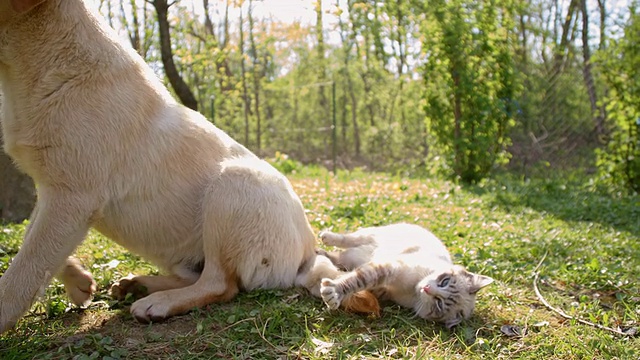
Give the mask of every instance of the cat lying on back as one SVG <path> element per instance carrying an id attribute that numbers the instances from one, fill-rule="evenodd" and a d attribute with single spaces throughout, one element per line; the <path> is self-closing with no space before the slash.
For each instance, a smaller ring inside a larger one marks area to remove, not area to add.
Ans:
<path id="1" fill-rule="evenodd" d="M 320 291 L 324 302 L 332 309 L 337 309 L 346 296 L 361 290 L 370 290 L 381 300 L 390 300 L 415 311 L 416 315 L 422 318 L 443 323 L 449 329 L 471 316 L 475 305 L 476 293 L 482 288 L 492 283 L 494 279 L 469 272 L 459 265 L 454 265 L 446 248 L 438 238 L 428 230 L 416 225 L 404 224 L 394 224 L 389 226 L 365 228 L 349 234 L 339 234 L 327 231 L 319 234 L 324 244 L 338 247 L 346 250 L 331 252 L 319 251 L 338 266 L 350 271 L 334 280 L 322 278 Z"/>

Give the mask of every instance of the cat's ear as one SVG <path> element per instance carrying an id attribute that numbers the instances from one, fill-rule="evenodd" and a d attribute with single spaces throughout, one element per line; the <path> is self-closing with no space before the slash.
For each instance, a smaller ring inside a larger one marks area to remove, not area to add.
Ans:
<path id="1" fill-rule="evenodd" d="M 491 284 L 495 280 L 490 277 L 482 275 L 472 273 L 468 272 L 468 275 L 470 276 L 470 280 L 469 293 L 471 294 L 475 294 L 481 289 Z"/>
<path id="2" fill-rule="evenodd" d="M 46 0 L 10 0 L 12 6 L 14 10 L 18 13 L 23 13 L 28 11 Z"/>

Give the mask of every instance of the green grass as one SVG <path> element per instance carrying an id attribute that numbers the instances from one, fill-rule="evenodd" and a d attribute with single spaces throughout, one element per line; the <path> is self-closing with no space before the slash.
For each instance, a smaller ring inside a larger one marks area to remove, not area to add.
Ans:
<path id="1" fill-rule="evenodd" d="M 539 302 L 532 288 L 533 270 L 546 252 L 546 260 L 541 264 L 539 288 L 548 301 L 571 315 L 612 328 L 640 327 L 640 198 L 604 193 L 577 178 L 522 182 L 506 175 L 466 188 L 443 180 L 405 178 L 358 172 L 340 172 L 335 177 L 318 168 L 291 168 L 289 177 L 308 210 L 308 217 L 316 231 L 329 228 L 339 231 L 403 221 L 427 226 L 447 244 L 456 261 L 473 271 L 494 277 L 497 282 L 480 292 L 474 317 L 452 330 L 414 317 L 409 311 L 396 306 L 386 306 L 380 319 L 327 310 L 320 301 L 298 289 L 246 292 L 230 303 L 211 305 L 160 324 L 141 325 L 128 314 L 128 304 L 112 301 L 105 292 L 113 281 L 130 273 L 156 273 L 156 269 L 93 231 L 77 253 L 94 274 L 100 288 L 92 305 L 84 311 L 70 306 L 59 283 L 55 282 L 13 331 L 0 336 L 0 359 L 269 359 L 411 359 L 499 358 L 546 359 L 634 359 L 640 354 L 640 337 L 624 337 L 558 317 Z M 5 270 L 10 257 L 18 251 L 25 225 L 0 226 L 0 272 Z M 504 324 L 519 327 L 521 336 L 507 336 L 500 330 Z"/>

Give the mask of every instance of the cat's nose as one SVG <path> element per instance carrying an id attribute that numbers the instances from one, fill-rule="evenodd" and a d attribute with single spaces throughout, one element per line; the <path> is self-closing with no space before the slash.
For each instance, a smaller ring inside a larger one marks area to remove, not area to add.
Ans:
<path id="1" fill-rule="evenodd" d="M 430 285 L 426 284 L 428 285 L 426 285 L 422 288 L 423 292 L 428 293 L 426 294 L 430 294 L 431 289 L 430 286 Z"/>

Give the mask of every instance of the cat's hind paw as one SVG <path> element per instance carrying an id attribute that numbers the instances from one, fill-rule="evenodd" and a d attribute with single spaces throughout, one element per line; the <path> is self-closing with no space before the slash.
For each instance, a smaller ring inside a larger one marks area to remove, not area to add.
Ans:
<path id="1" fill-rule="evenodd" d="M 322 279 L 320 289 L 321 296 L 326 305 L 331 309 L 338 309 L 344 297 L 344 294 L 339 293 L 337 285 L 333 280 L 326 278 Z"/>

